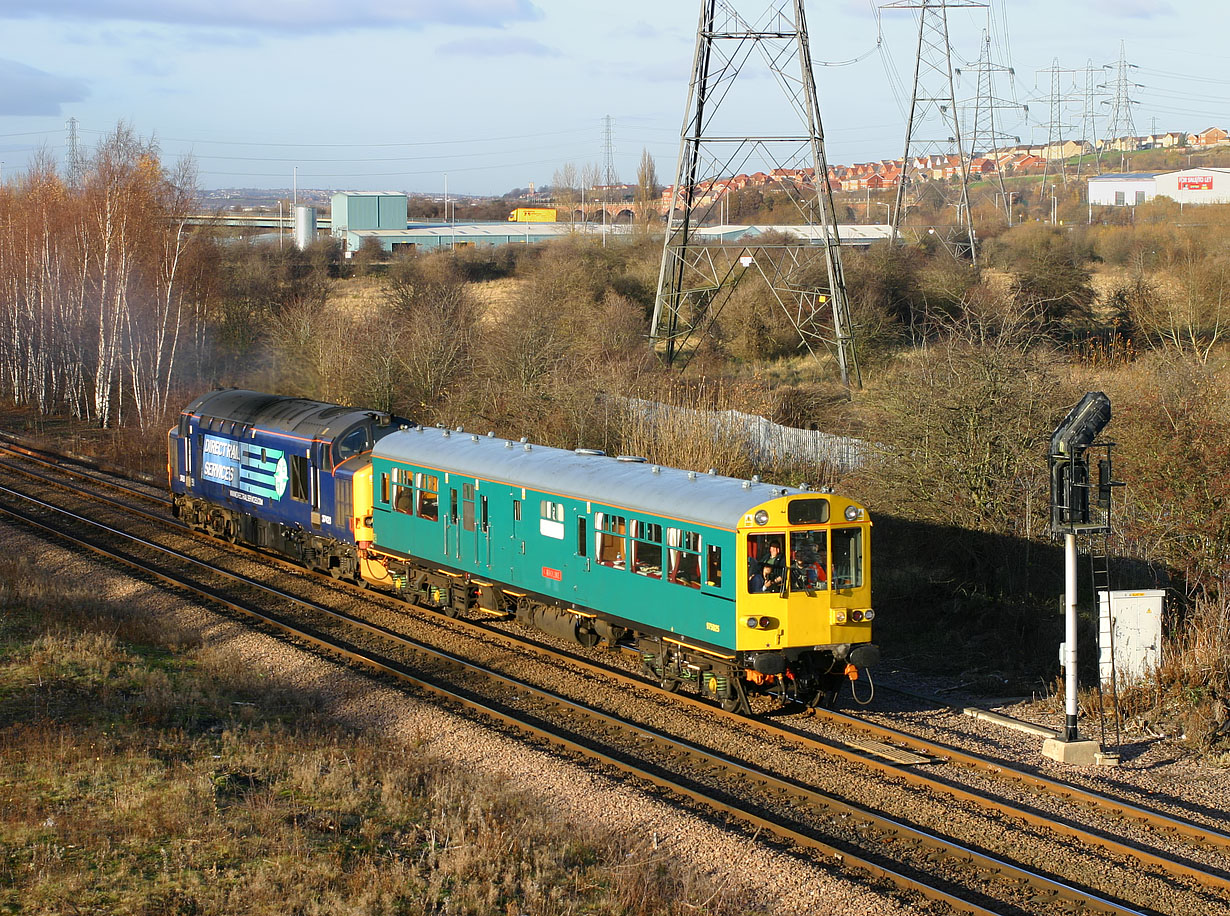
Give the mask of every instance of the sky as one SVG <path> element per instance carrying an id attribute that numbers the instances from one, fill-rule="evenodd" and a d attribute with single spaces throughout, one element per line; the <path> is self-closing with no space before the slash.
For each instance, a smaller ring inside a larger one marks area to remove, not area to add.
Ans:
<path id="1" fill-rule="evenodd" d="M 0 0 L 0 179 L 16 180 L 39 149 L 64 161 L 68 120 L 75 117 L 85 153 L 122 121 L 141 137 L 156 139 L 165 162 L 192 156 L 201 188 L 310 188 L 499 195 L 515 187 L 547 185 L 562 165 L 604 164 L 608 123 L 616 175 L 633 182 L 643 149 L 653 155 L 662 184 L 674 179 L 701 4 L 695 0 L 101 0 Z M 1052 119 L 1077 135 L 1085 110 L 1087 65 L 1096 68 L 1099 93 L 1114 91 L 1123 48 L 1135 133 L 1230 126 L 1230 1 L 1210 0 L 989 0 L 989 7 L 948 10 L 959 108 L 977 95 L 976 63 L 989 33 L 989 59 L 1014 70 L 995 72 L 995 97 L 1017 106 L 995 108 L 999 131 L 1026 141 L 1046 141 Z M 829 163 L 845 164 L 902 155 L 918 37 L 917 10 L 879 8 L 867 0 L 810 0 L 805 8 Z M 748 67 L 738 81 L 747 95 L 726 110 L 728 128 L 747 134 L 774 130 L 766 113 L 785 98 L 767 73 Z M 751 20 L 779 0 L 724 0 Z M 1100 135 L 1108 122 L 1110 95 L 1100 94 L 1093 104 Z M 1052 116 L 1052 83 L 1065 101 Z"/>

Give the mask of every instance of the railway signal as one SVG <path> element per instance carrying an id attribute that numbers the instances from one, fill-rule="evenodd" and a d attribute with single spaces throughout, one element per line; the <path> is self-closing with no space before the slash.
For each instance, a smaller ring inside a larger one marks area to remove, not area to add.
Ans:
<path id="1" fill-rule="evenodd" d="M 1065 674 L 1065 726 L 1062 739 L 1046 739 L 1043 754 L 1060 762 L 1084 765 L 1111 762 L 1097 741 L 1080 739 L 1077 721 L 1078 706 L 1077 637 L 1077 554 L 1076 539 L 1078 535 L 1109 534 L 1111 530 L 1111 494 L 1113 486 L 1111 452 L 1114 442 L 1096 442 L 1098 436 L 1110 421 L 1112 413 L 1109 399 L 1103 392 L 1088 392 L 1054 431 L 1050 445 L 1049 466 L 1051 489 L 1051 531 L 1053 536 L 1063 536 L 1065 545 L 1065 641 L 1060 651 Z M 1089 451 L 1096 447 L 1105 449 L 1105 458 L 1098 461 L 1098 483 L 1091 483 Z"/>

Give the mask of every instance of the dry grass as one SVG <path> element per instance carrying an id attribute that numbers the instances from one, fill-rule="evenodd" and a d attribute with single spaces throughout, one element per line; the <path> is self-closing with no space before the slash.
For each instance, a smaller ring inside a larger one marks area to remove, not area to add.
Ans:
<path id="1" fill-rule="evenodd" d="M 23 561 L 0 564 L 0 912 L 173 914 L 703 913 L 746 912 L 701 876 L 688 874 L 646 843 L 559 822 L 548 808 L 460 768 L 339 728 L 318 716 L 314 697 L 269 686 L 230 659 L 201 649 L 194 639 L 59 585 Z"/>

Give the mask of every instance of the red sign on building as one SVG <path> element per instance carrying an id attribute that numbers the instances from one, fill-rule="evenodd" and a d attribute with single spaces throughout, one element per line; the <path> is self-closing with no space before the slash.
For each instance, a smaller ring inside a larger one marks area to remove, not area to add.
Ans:
<path id="1" fill-rule="evenodd" d="M 1205 175 L 1203 176 L 1194 176 L 1180 177 L 1178 180 L 1178 190 L 1213 190 L 1213 175 Z"/>

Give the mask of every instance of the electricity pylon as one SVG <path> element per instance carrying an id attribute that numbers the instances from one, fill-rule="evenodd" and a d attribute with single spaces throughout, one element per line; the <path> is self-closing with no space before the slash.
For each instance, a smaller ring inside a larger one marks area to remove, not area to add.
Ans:
<path id="1" fill-rule="evenodd" d="M 834 205 L 802 0 L 771 0 L 766 11 L 761 0 L 744 4 L 764 10 L 751 20 L 735 9 L 736 0 L 702 0 L 693 64 L 651 328 L 651 344 L 669 366 L 685 364 L 740 284 L 759 283 L 779 314 L 797 330 L 801 347 L 817 359 L 826 345 L 835 357 L 844 385 L 860 385 Z M 705 222 L 717 222 L 734 195 L 745 188 L 763 195 L 763 205 L 786 210 L 790 236 L 771 244 L 750 244 L 706 231 Z M 769 74 L 782 92 L 776 109 L 763 81 L 747 78 Z"/>
<path id="2" fill-rule="evenodd" d="M 968 162 L 963 147 L 956 102 L 946 10 L 956 8 L 986 8 L 985 0 L 894 0 L 881 5 L 881 9 L 919 9 L 919 30 L 912 99 L 907 124 L 901 176 L 893 217 L 893 238 L 897 239 L 908 207 L 915 202 L 919 189 L 915 177 L 920 161 L 926 161 L 934 173 L 937 157 L 942 157 L 941 173 L 946 172 L 950 162 L 957 170 L 956 207 L 966 242 L 958 242 L 957 247 L 967 247 L 971 257 L 976 265 L 976 246 L 968 193 L 969 175 Z M 943 186 L 942 177 L 937 186 Z"/>
<path id="3" fill-rule="evenodd" d="M 1104 69 L 1116 69 L 1116 75 L 1113 86 L 1114 91 L 1107 131 L 1108 137 L 1106 146 L 1117 142 L 1121 153 L 1121 170 L 1124 166 L 1126 146 L 1130 144 L 1129 138 L 1134 138 L 1136 131 L 1131 108 L 1139 102 L 1129 97 L 1132 89 L 1143 88 L 1143 85 L 1132 81 L 1129 76 L 1129 70 L 1138 68 L 1136 64 L 1130 64 L 1126 61 L 1125 46 L 1121 41 L 1121 53 L 1117 64 L 1104 64 Z M 1109 88 L 1108 84 L 1101 84 L 1099 88 Z"/>
<path id="4" fill-rule="evenodd" d="M 1020 108 L 1027 116 L 1029 106 L 997 97 L 994 86 L 994 74 L 1006 74 L 1011 81 L 1016 73 L 1011 66 L 993 61 L 991 53 L 991 33 L 988 28 L 984 33 L 980 57 L 976 64 L 977 87 L 973 107 L 969 137 L 969 157 L 971 164 L 981 148 L 990 156 L 1002 206 L 1009 225 L 1012 221 L 1011 196 L 1006 188 L 1002 166 L 1002 158 L 997 149 L 1001 142 L 1008 141 L 1019 145 L 1020 137 L 1003 133 L 997 128 L 996 110 Z M 958 69 L 956 73 L 959 77 L 962 71 Z"/>

